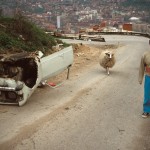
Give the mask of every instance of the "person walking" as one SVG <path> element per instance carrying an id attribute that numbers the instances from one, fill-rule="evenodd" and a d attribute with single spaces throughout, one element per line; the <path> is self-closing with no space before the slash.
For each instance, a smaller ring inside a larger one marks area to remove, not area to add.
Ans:
<path id="1" fill-rule="evenodd" d="M 143 106 L 143 110 L 142 117 L 144 118 L 148 118 L 146 117 L 150 116 L 150 51 L 146 51 L 148 52 L 145 52 L 141 58 L 141 61 L 139 69 L 139 79 L 138 77 L 139 84 L 142 84 L 143 78 L 145 75 L 144 88 L 144 95 Z"/>

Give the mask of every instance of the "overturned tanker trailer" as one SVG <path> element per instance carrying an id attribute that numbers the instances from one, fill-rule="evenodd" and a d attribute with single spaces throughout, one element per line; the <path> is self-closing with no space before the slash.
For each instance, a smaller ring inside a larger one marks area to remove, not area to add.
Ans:
<path id="1" fill-rule="evenodd" d="M 65 70 L 70 68 L 73 62 L 73 50 L 72 46 L 70 46 L 52 54 L 41 58 L 40 53 L 21 53 L 15 54 L 8 56 L 0 56 L 0 104 L 13 104 L 17 105 L 22 106 L 26 103 L 29 98 L 39 85 L 45 81 L 45 80 L 58 74 L 64 71 Z"/>

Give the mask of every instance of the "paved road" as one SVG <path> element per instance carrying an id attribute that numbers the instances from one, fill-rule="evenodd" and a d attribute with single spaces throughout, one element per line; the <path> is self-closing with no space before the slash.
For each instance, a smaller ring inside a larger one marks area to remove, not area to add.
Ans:
<path id="1" fill-rule="evenodd" d="M 143 85 L 139 85 L 137 80 L 138 76 L 138 70 L 140 58 L 144 51 L 149 50 L 148 39 L 143 37 L 117 36 L 110 36 L 106 35 L 105 38 L 107 44 L 117 43 L 126 45 L 117 49 L 116 57 L 117 61 L 115 66 L 112 70 L 110 76 L 107 76 L 104 70 L 100 69 L 99 64 L 97 64 L 86 70 L 81 74 L 79 76 L 65 82 L 64 86 L 54 90 L 50 90 L 46 88 L 42 90 L 38 88 L 26 105 L 22 107 L 0 106 L 0 149 L 5 150 L 9 149 L 22 150 L 81 150 L 150 150 L 150 128 L 149 130 L 150 119 L 141 119 L 143 95 Z M 94 42 L 95 45 L 98 42 Z"/>

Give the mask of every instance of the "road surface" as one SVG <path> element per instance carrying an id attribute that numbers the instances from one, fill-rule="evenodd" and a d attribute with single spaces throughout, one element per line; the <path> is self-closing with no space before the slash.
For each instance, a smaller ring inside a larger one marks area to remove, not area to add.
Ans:
<path id="1" fill-rule="evenodd" d="M 3 150 L 77 150 L 150 150 L 150 118 L 146 119 L 141 118 L 143 97 L 143 85 L 138 85 L 138 70 L 141 56 L 143 52 L 150 49 L 148 39 L 143 37 L 121 36 L 113 35 L 115 36 L 104 35 L 106 42 L 100 44 L 123 44 L 124 46 L 118 48 L 116 54 L 116 64 L 112 70 L 111 68 L 110 76 L 107 76 L 105 71 L 100 67 L 98 63 L 88 68 L 86 68 L 76 76 L 72 76 L 71 79 L 66 81 L 63 85 L 55 89 L 51 89 L 47 87 L 43 89 L 37 89 L 28 102 L 22 107 L 0 105 L 0 149 Z M 96 46 L 98 42 L 93 42 Z"/>

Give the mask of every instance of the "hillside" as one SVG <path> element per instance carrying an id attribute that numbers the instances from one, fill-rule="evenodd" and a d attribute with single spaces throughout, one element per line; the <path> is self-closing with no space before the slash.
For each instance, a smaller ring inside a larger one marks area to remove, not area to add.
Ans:
<path id="1" fill-rule="evenodd" d="M 56 39 L 53 37 L 47 34 L 41 29 L 39 28 L 35 25 L 27 20 L 25 17 L 21 16 L 18 15 L 13 18 L 8 18 L 0 17 L 0 53 L 13 53 L 25 51 L 31 52 L 39 50 L 43 52 L 45 54 L 49 54 L 53 53 L 52 47 L 58 43 L 61 43 L 61 41 Z"/>

